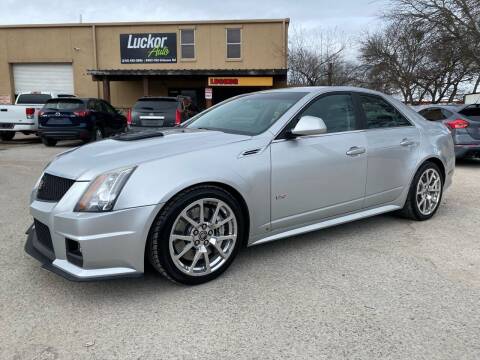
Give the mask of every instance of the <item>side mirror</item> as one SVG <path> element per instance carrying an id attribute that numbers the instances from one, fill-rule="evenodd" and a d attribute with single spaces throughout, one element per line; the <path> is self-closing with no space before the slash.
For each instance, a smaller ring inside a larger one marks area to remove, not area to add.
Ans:
<path id="1" fill-rule="evenodd" d="M 291 131 L 292 136 L 297 136 L 314 135 L 323 134 L 327 132 L 327 128 L 324 122 L 320 117 L 310 116 L 302 116 L 296 125 Z"/>

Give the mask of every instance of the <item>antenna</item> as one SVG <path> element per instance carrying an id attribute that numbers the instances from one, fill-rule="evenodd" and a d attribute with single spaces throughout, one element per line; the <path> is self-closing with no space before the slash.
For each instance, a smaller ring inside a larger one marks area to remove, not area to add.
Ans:
<path id="1" fill-rule="evenodd" d="M 81 13 L 80 12 L 79 19 L 79 23 L 82 23 L 83 21 L 83 17 Z"/>

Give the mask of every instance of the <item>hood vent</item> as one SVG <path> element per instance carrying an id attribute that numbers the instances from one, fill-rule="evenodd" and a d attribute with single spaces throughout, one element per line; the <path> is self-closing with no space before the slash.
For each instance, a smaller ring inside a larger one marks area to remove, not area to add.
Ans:
<path id="1" fill-rule="evenodd" d="M 241 153 L 240 156 L 241 157 L 242 157 L 258 154 L 262 149 L 260 148 L 256 148 L 258 149 L 253 149 L 247 150 Z"/>

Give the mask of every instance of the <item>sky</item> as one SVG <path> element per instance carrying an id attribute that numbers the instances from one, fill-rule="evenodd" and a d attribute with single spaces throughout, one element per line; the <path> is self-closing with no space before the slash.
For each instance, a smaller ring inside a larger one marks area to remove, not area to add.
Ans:
<path id="1" fill-rule="evenodd" d="M 227 0 L 173 0 L 169 1 L 159 0 L 136 0 L 132 1 L 116 0 L 0 0 L 0 25 L 48 23 L 63 23 L 80 22 L 80 14 L 85 22 L 156 21 L 246 19 L 271 18 L 291 18 L 290 29 L 314 29 L 311 31 L 334 30 L 341 33 L 351 40 L 355 45 L 355 38 L 364 32 L 374 30 L 378 23 L 377 16 L 384 11 L 388 0 L 250 0 L 231 1 Z"/>

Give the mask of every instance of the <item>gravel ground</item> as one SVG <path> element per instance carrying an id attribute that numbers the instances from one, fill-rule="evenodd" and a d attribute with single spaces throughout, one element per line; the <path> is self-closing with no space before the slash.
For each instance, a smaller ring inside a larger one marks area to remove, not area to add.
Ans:
<path id="1" fill-rule="evenodd" d="M 436 216 L 428 222 L 415 222 L 388 216 L 380 216 L 317 232 L 243 250 L 229 270 L 217 280 L 201 286 L 188 287 L 171 284 L 150 270 L 143 278 L 86 283 L 73 283 L 41 269 L 38 262 L 24 253 L 25 231 L 32 221 L 28 213 L 29 192 L 41 171 L 53 155 L 68 148 L 70 144 L 48 149 L 32 137 L 17 136 L 14 141 L 0 144 L 0 269 L 0 359 L 168 359 L 172 358 L 269 359 L 287 358 L 306 359 L 480 359 L 480 161 L 460 162 L 457 166 L 453 187 L 448 191 Z"/>

